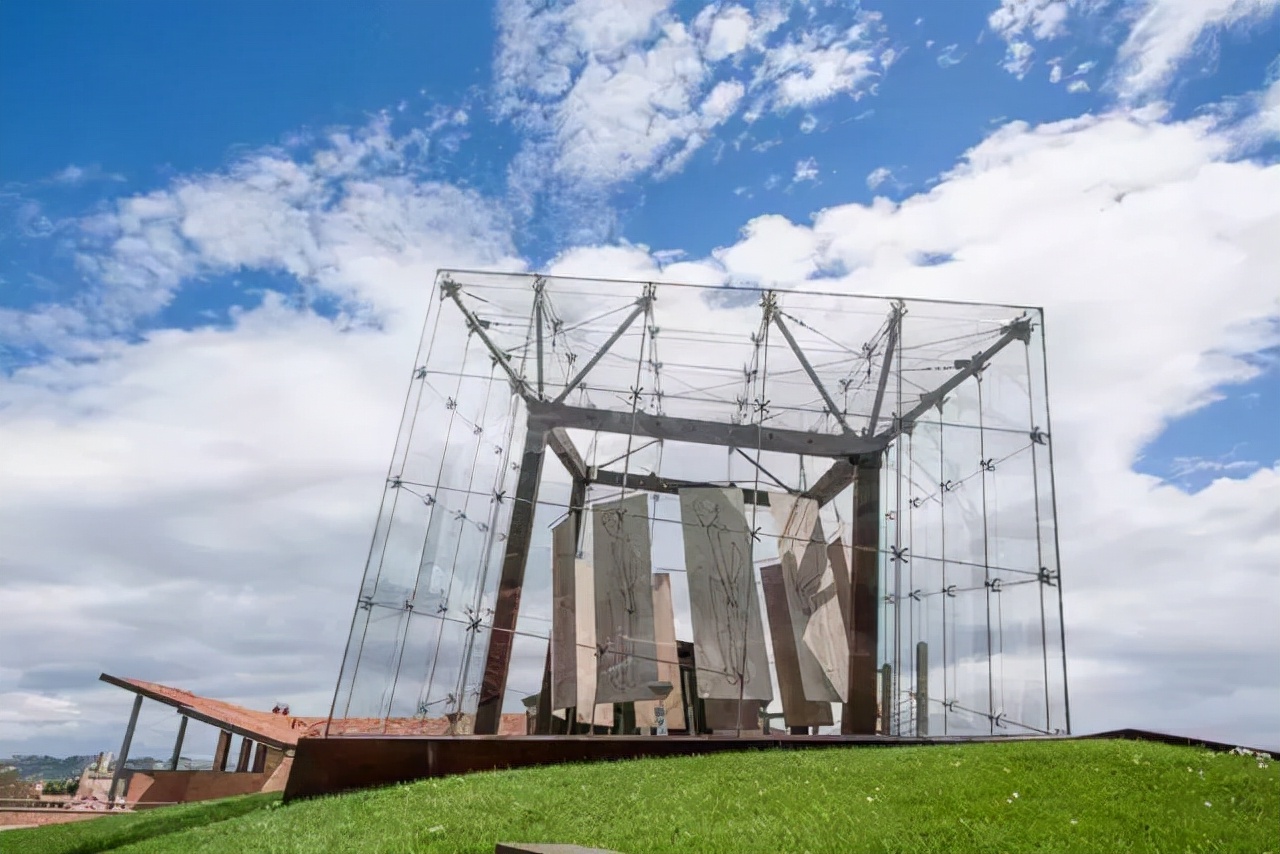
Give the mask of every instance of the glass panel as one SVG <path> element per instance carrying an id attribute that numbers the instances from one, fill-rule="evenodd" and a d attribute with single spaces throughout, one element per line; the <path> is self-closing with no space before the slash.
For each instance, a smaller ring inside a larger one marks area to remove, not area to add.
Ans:
<path id="1" fill-rule="evenodd" d="M 569 514 L 577 467 L 547 450 L 535 493 L 518 494 L 523 466 L 531 464 L 544 430 L 556 428 L 555 449 L 587 467 L 586 506 L 647 493 L 652 571 L 670 573 L 677 641 L 693 641 L 678 493 L 686 485 L 741 488 L 756 568 L 779 560 L 770 496 L 815 494 L 825 540 L 852 549 L 855 499 L 852 459 L 880 458 L 875 666 L 891 668 L 886 685 L 875 675 L 881 733 L 942 735 L 1050 731 L 1067 728 L 1050 425 L 1040 311 L 1016 307 L 888 299 L 817 292 L 442 271 L 415 363 L 335 700 L 338 716 L 376 719 L 387 732 L 468 731 L 478 710 L 482 679 L 503 683 L 503 712 L 523 715 L 522 699 L 540 689 L 550 625 L 550 528 Z M 517 606 L 511 643 L 491 643 L 504 571 L 509 585 L 520 584 Z M 755 706 L 729 700 L 714 712 L 732 728 L 760 726 Z M 594 558 L 589 524 L 580 541 L 582 560 Z"/>

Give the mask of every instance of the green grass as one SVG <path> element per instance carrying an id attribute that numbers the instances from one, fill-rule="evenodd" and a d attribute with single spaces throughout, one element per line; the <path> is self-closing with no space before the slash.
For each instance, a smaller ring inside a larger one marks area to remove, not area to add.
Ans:
<path id="1" fill-rule="evenodd" d="M 0 850 L 31 852 L 84 851 L 94 831 L 102 827 L 101 847 L 125 851 L 269 851 L 492 852 L 496 841 L 570 842 L 628 852 L 974 852 L 995 851 L 1134 852 L 1280 852 L 1280 765 L 1197 749 L 1128 741 L 1066 741 L 876 749 L 838 749 L 738 753 L 713 756 L 540 768 L 439 779 L 281 806 L 237 799 L 244 813 L 235 817 L 190 811 L 149 838 L 112 836 L 122 819 L 0 834 Z M 214 809 L 211 805 L 168 809 L 134 817 L 139 822 L 186 810 Z"/>
<path id="2" fill-rule="evenodd" d="M 281 802 L 278 794 L 243 796 L 155 809 L 45 827 L 0 832 L 0 852 L 79 854 L 120 849 L 133 843 L 147 840 L 164 839 L 188 829 L 202 827 L 262 810 Z"/>

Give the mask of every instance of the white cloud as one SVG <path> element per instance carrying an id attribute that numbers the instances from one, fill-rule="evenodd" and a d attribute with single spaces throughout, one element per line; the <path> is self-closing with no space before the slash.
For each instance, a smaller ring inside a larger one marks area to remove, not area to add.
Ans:
<path id="1" fill-rule="evenodd" d="M 893 171 L 886 167 L 878 167 L 868 174 L 866 178 L 866 183 L 869 189 L 873 191 L 877 190 L 880 186 L 893 177 Z"/>
<path id="2" fill-rule="evenodd" d="M 939 67 L 946 69 L 959 64 L 963 61 L 966 55 L 958 53 L 959 45 L 954 43 L 944 47 L 937 55 L 936 60 Z"/>
<path id="3" fill-rule="evenodd" d="M 745 49 L 751 40 L 754 24 L 751 14 L 741 6 L 731 5 L 717 11 L 707 27 L 705 53 L 708 60 L 715 62 L 737 55 Z M 715 7 L 708 7 L 708 11 L 712 11 Z"/>
<path id="4" fill-rule="evenodd" d="M 1061 81 L 1063 74 L 1063 70 L 1059 61 L 1052 61 L 1049 76 L 1049 82 L 1055 84 Z"/>
<path id="5" fill-rule="evenodd" d="M 809 181 L 816 181 L 819 173 L 818 166 L 816 159 L 812 157 L 808 157 L 797 161 L 792 180 L 792 184 Z"/>
<path id="6" fill-rule="evenodd" d="M 499 14 L 500 40 L 495 64 L 497 113 L 514 122 L 527 136 L 512 172 L 516 205 L 527 210 L 542 194 L 602 192 L 645 174 L 664 179 L 684 168 L 690 157 L 741 109 L 744 121 L 753 122 L 765 112 L 812 106 L 845 94 L 857 98 L 874 91 L 874 83 L 899 54 L 884 44 L 878 14 L 844 10 L 845 25 L 801 23 L 778 35 L 793 15 L 788 4 L 764 4 L 748 10 L 735 4 L 710 4 L 686 23 L 665 1 L 630 5 L 618 26 L 606 27 L 603 0 L 581 1 L 550 7 L 525 0 L 507 0 Z M 739 72 L 750 82 L 746 87 L 733 77 Z"/>
<path id="7" fill-rule="evenodd" d="M 1027 34 L 1038 40 L 1054 39 L 1066 35 L 1066 23 L 1075 0 L 1001 0 L 1000 8 L 989 15 L 988 22 L 989 27 L 1007 40 Z"/>
<path id="8" fill-rule="evenodd" d="M 1002 66 L 1005 70 L 1019 79 L 1021 79 L 1027 74 L 1031 66 L 1034 49 L 1029 42 L 1014 40 L 1008 44 Z"/>
<path id="9" fill-rule="evenodd" d="M 1067 93 L 1076 94 L 1085 93 L 1090 91 L 1089 84 L 1083 80 L 1072 80 L 1067 84 L 1066 89 Z"/>
<path id="10" fill-rule="evenodd" d="M 840 32 L 827 30 L 805 31 L 766 51 L 761 65 L 757 68 L 753 88 L 768 83 L 772 88 L 771 102 L 777 110 L 809 106 L 845 93 L 859 99 L 878 75 L 880 59 L 871 37 L 874 22 L 863 22 Z"/>
<path id="11" fill-rule="evenodd" d="M 98 164 L 81 165 L 69 164 L 46 179 L 41 183 L 71 187 L 76 187 L 93 182 L 122 182 L 126 179 L 120 174 L 106 171 Z"/>
<path id="12" fill-rule="evenodd" d="M 1132 99 L 1148 96 L 1159 96 L 1183 61 L 1190 55 L 1203 35 L 1207 32 L 1244 21 L 1259 20 L 1280 10 L 1280 0 L 1146 0 L 1136 21 L 1118 52 L 1117 63 L 1120 70 L 1116 84 L 1121 97 Z"/>

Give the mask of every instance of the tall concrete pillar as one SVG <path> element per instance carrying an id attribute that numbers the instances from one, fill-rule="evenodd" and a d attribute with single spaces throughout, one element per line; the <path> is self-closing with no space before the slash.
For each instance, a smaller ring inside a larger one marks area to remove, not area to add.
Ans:
<path id="1" fill-rule="evenodd" d="M 235 769 L 236 773 L 243 773 L 249 770 L 253 745 L 253 741 L 247 737 L 242 737 L 237 763 Z"/>
<path id="2" fill-rule="evenodd" d="M 228 731 L 224 730 L 219 733 L 213 761 L 213 771 L 225 771 L 230 753 L 230 747 L 232 734 Z"/>
<path id="3" fill-rule="evenodd" d="M 259 742 L 256 747 L 252 768 L 253 773 L 264 773 L 267 755 L 267 745 Z"/>

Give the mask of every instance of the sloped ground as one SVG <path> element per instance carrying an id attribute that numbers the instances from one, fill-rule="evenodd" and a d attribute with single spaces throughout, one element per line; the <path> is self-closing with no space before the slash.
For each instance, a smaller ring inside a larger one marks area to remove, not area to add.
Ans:
<path id="1" fill-rule="evenodd" d="M 764 752 L 530 769 L 439 779 L 283 806 L 273 798 L 257 796 L 45 829 L 0 834 L 0 852 L 121 851 L 370 851 L 492 852 L 496 841 L 570 842 L 628 852 L 854 852 L 859 851 L 1280 852 L 1280 765 L 1256 758 L 1153 743 L 1118 741 L 1070 741 L 899 748 Z"/>

